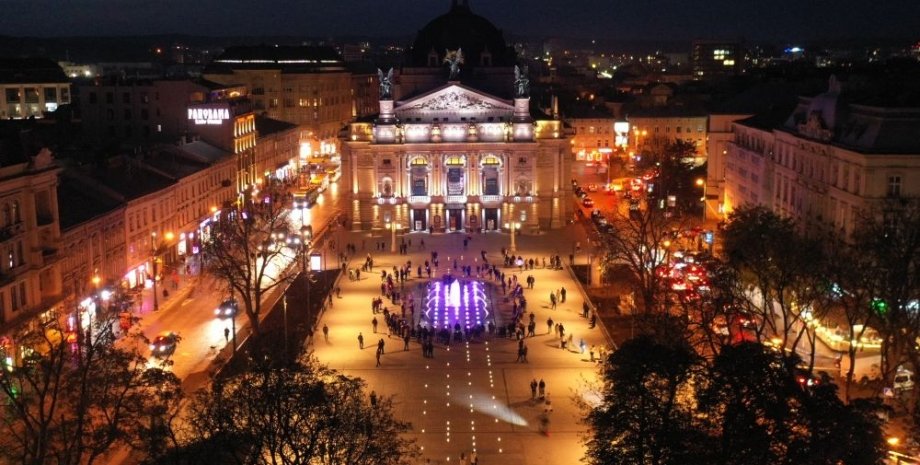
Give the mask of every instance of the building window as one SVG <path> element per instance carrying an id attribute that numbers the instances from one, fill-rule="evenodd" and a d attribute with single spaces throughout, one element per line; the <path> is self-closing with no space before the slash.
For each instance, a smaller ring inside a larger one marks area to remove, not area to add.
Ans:
<path id="1" fill-rule="evenodd" d="M 888 197 L 900 197 L 901 193 L 901 176 L 897 175 L 888 176 L 888 186 L 887 193 Z"/>

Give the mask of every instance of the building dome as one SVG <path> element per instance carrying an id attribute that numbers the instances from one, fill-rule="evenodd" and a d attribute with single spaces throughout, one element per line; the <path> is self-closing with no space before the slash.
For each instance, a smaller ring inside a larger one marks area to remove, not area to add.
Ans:
<path id="1" fill-rule="evenodd" d="M 490 21 L 472 12 L 466 0 L 459 3 L 453 0 L 451 8 L 447 13 L 436 18 L 419 31 L 409 53 L 407 65 L 414 67 L 440 67 L 445 56 L 445 50 L 454 51 L 461 47 L 464 58 L 464 64 L 460 69 L 487 66 L 513 66 L 515 57 L 513 50 L 509 48 L 505 42 L 502 31 L 495 27 Z"/>

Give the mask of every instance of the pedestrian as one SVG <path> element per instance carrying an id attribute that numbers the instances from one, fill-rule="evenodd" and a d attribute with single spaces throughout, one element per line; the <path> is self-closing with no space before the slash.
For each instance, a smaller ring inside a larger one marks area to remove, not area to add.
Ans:
<path id="1" fill-rule="evenodd" d="M 530 387 L 532 396 L 532 400 L 536 399 L 537 389 L 538 384 L 535 378 L 530 383 Z"/>
<path id="2" fill-rule="evenodd" d="M 225 342 L 229 343 L 230 329 L 228 328 L 224 328 L 224 330 Z"/>
<path id="3" fill-rule="evenodd" d="M 566 290 L 563 286 L 560 291 L 561 299 L 561 303 L 565 303 L 566 301 Z"/>
<path id="4" fill-rule="evenodd" d="M 385 343 L 383 338 L 381 338 L 378 343 L 378 350 L 380 353 L 384 353 L 384 351 Z"/>
<path id="5" fill-rule="evenodd" d="M 554 325 L 552 318 L 548 318 L 547 323 L 547 334 L 549 334 L 552 332 Z"/>
<path id="6" fill-rule="evenodd" d="M 336 289 L 336 296 L 339 298 L 341 298 L 341 288 L 337 286 Z"/>
<path id="7" fill-rule="evenodd" d="M 323 332 L 325 340 L 328 344 L 328 338 L 329 330 L 328 326 L 324 324 L 323 328 Z"/>
<path id="8" fill-rule="evenodd" d="M 358 339 L 359 344 L 359 348 L 363 350 L 364 346 L 364 341 L 363 334 L 359 332 Z"/>
<path id="9" fill-rule="evenodd" d="M 375 391 L 371 391 L 369 395 L 370 403 L 373 408 L 376 408 L 377 404 L 377 396 Z"/>
<path id="10" fill-rule="evenodd" d="M 556 309 L 557 304 L 557 300 L 555 294 L 551 292 L 550 295 L 551 309 Z"/>
<path id="11" fill-rule="evenodd" d="M 376 333 L 377 331 L 378 322 L 375 316 L 372 320 L 372 322 L 373 332 Z"/>
<path id="12" fill-rule="evenodd" d="M 586 344 L 583 338 L 580 338 L 579 343 L 580 353 L 583 354 L 585 353 L 586 348 Z"/>
<path id="13" fill-rule="evenodd" d="M 381 348 L 379 346 L 376 353 L 376 367 L 377 367 L 381 366 L 380 359 L 381 359 L 381 355 L 383 352 Z"/>
<path id="14" fill-rule="evenodd" d="M 538 390 L 539 398 L 543 400 L 545 393 L 545 389 L 546 385 L 543 379 L 541 378 L 538 384 Z"/>
<path id="15" fill-rule="evenodd" d="M 582 315 L 584 318 L 588 318 L 589 306 L 586 300 L 584 303 L 583 301 L 583 310 Z"/>
<path id="16" fill-rule="evenodd" d="M 408 332 L 404 335 L 404 351 L 408 351 L 409 350 L 409 346 L 410 336 Z"/>

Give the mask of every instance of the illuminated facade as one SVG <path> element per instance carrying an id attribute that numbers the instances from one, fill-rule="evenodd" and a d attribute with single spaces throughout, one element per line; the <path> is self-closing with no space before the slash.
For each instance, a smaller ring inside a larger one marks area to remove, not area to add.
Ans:
<path id="1" fill-rule="evenodd" d="M 887 200 L 920 196 L 920 145 L 916 136 L 920 131 L 920 108 L 889 108 L 845 103 L 840 99 L 841 87 L 832 77 L 828 92 L 811 98 L 801 97 L 798 106 L 792 113 L 778 117 L 768 114 L 758 115 L 734 123 L 734 139 L 728 146 L 725 158 L 725 188 L 722 203 L 726 213 L 742 205 L 762 205 L 783 216 L 794 219 L 804 228 L 813 231 L 834 231 L 850 234 L 862 214 Z"/>
<path id="2" fill-rule="evenodd" d="M 362 104 L 355 100 L 352 77 L 340 56 L 331 47 L 287 46 L 255 46 L 251 47 L 230 47 L 205 70 L 203 78 L 225 85 L 241 85 L 248 88 L 253 110 L 274 119 L 299 125 L 301 129 L 301 139 L 311 153 L 335 153 L 338 141 L 337 136 L 342 127 L 349 122 Z"/>
<path id="3" fill-rule="evenodd" d="M 570 173 L 572 157 L 569 140 L 564 132 L 561 121 L 531 117 L 529 98 L 501 99 L 455 82 L 449 82 L 429 92 L 404 101 L 380 100 L 380 116 L 374 123 L 358 122 L 350 125 L 343 144 L 342 167 L 344 184 L 352 193 L 352 226 L 354 230 L 396 228 L 405 231 L 495 231 L 517 226 L 523 232 L 562 227 L 572 213 Z"/>
<path id="4" fill-rule="evenodd" d="M 706 40 L 696 40 L 692 42 L 690 61 L 694 79 L 701 80 L 718 79 L 742 74 L 744 62 L 744 50 L 740 42 L 734 41 Z"/>
<path id="5" fill-rule="evenodd" d="M 57 63 L 46 59 L 30 58 L 9 58 L 0 60 L 0 119 L 42 118 L 46 112 L 54 112 L 61 104 L 69 104 L 71 100 L 69 80 Z"/>

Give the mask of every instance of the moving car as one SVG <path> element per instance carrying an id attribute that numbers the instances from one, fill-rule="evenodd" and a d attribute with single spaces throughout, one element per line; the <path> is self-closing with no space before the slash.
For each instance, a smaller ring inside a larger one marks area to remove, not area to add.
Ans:
<path id="1" fill-rule="evenodd" d="M 584 198 L 582 203 L 585 208 L 592 208 L 594 207 L 594 203 L 592 199 L 587 197 L 585 198 Z"/>
<path id="2" fill-rule="evenodd" d="M 153 356 L 160 358 L 168 356 L 175 352 L 176 347 L 179 340 L 180 339 L 178 335 L 172 332 L 164 332 L 154 338 L 154 339 L 150 345 L 150 349 Z"/>
<path id="3" fill-rule="evenodd" d="M 235 316 L 238 312 L 238 302 L 234 299 L 230 298 L 223 301 L 214 311 L 215 316 L 219 318 L 230 318 Z"/>

